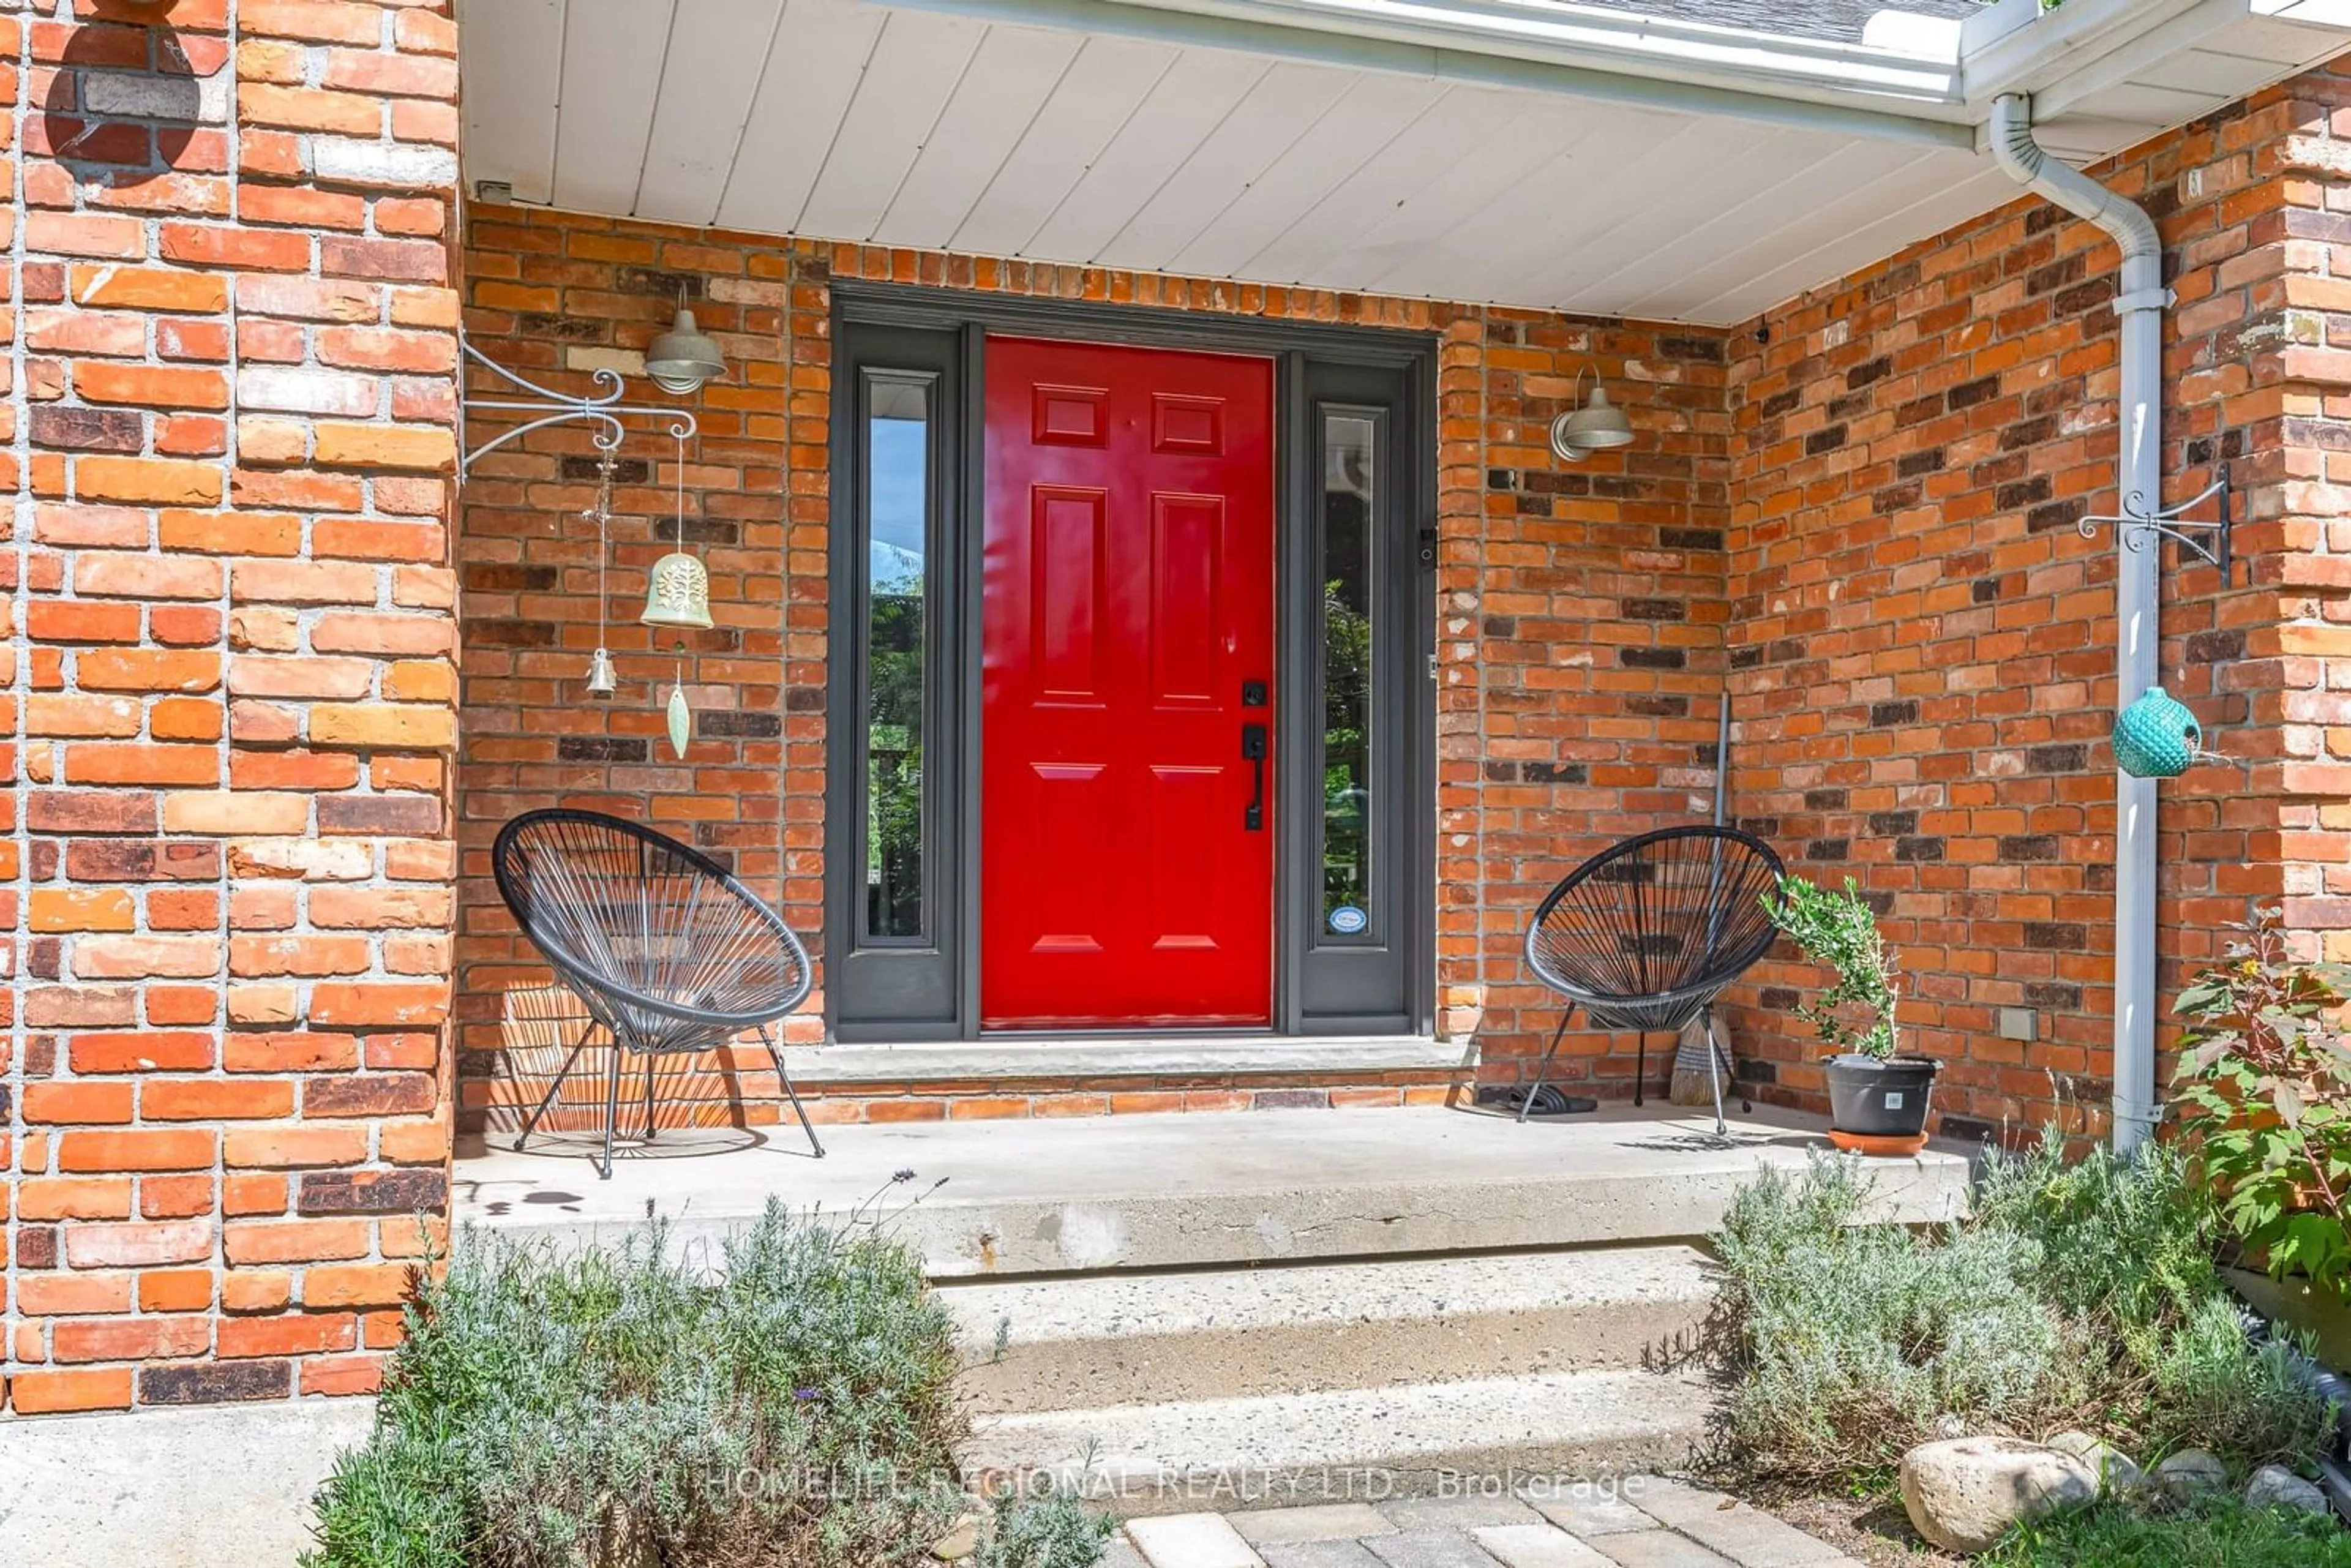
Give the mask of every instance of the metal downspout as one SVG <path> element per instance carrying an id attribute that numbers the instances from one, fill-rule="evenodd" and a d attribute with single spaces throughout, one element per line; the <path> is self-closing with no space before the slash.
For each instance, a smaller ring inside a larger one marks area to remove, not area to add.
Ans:
<path id="1" fill-rule="evenodd" d="M 1996 99 L 1991 124 L 1991 149 L 2002 170 L 2048 200 L 2106 231 L 2122 250 L 2120 294 L 2114 306 L 2120 317 L 2118 492 L 2126 508 L 2160 504 L 2161 329 L 2171 292 L 2163 285 L 2161 243 L 2153 221 L 2138 206 L 2044 151 L 2034 139 L 2030 101 L 2019 94 Z M 2155 1081 L 2156 936 L 2156 785 L 2117 770 L 2113 1140 L 2117 1152 L 2128 1152 L 2152 1134 L 2159 1113 Z M 2126 549 L 2116 534 L 2117 706 L 2127 704 L 2158 681 L 2158 550 Z"/>

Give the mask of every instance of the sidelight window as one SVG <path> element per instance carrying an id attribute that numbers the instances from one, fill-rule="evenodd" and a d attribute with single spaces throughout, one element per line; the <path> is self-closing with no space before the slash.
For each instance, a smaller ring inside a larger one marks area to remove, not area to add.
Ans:
<path id="1" fill-rule="evenodd" d="M 870 939 L 922 939 L 928 929 L 925 851 L 929 800 L 925 787 L 929 663 L 934 643 L 929 553 L 934 378 L 915 373 L 869 371 L 862 377 L 867 546 L 864 644 L 865 818 L 864 935 Z"/>
<path id="2" fill-rule="evenodd" d="M 1386 498 L 1379 494 L 1384 413 L 1380 411 L 1327 408 L 1322 413 L 1321 516 L 1322 805 L 1321 897 L 1323 937 L 1371 936 L 1374 914 L 1373 741 L 1376 519 Z"/>

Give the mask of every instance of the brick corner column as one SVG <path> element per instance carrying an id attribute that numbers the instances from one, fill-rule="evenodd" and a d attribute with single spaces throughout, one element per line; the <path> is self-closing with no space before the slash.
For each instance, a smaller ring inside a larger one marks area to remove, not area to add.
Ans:
<path id="1" fill-rule="evenodd" d="M 14 90 L 18 183 L 4 228 L 18 287 L 8 385 L 6 459 L 22 472 L 8 559 L 16 572 L 8 685 L 21 776 L 5 854 L 18 1007 L 6 1039 L 12 1223 L 7 1265 L 6 1415 L 290 1398 L 373 1388 L 410 1266 L 447 1228 L 450 1071 L 445 1041 L 455 866 L 449 779 L 455 741 L 455 591 L 447 559 L 457 390 L 455 30 L 447 1 L 197 0 L 147 5 L 0 3 L 0 92 Z"/>

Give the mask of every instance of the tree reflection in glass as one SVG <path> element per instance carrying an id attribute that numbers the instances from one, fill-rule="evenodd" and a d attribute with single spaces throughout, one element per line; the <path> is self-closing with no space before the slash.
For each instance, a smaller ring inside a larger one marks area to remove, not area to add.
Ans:
<path id="1" fill-rule="evenodd" d="M 1371 914 L 1370 673 L 1372 661 L 1371 549 L 1375 497 L 1377 421 L 1371 414 L 1333 413 L 1324 414 L 1322 674 L 1323 702 L 1322 915 L 1326 930 L 1342 936 L 1368 931 Z"/>
<path id="2" fill-rule="evenodd" d="M 877 375 L 868 381 L 867 492 L 870 527 L 866 687 L 867 821 L 866 824 L 866 935 L 880 937 L 920 937 L 924 933 L 924 727 L 928 616 L 925 562 L 928 486 L 928 386 L 921 381 Z"/>

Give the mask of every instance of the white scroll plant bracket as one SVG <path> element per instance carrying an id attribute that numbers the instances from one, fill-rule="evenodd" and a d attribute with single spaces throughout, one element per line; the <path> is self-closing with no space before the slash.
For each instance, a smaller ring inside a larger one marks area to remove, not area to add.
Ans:
<path id="1" fill-rule="evenodd" d="M 667 421 L 669 434 L 681 444 L 696 434 L 698 427 L 693 413 L 683 410 L 622 402 L 626 382 L 617 371 L 602 367 L 590 373 L 596 392 L 589 395 L 569 395 L 548 389 L 488 358 L 460 335 L 462 355 L 519 391 L 524 396 L 489 395 L 461 391 L 458 412 L 460 456 L 456 474 L 461 486 L 482 457 L 541 428 L 580 421 L 591 425 L 590 440 L 600 454 L 614 453 L 625 434 L 624 418 L 643 417 Z M 466 444 L 466 417 L 475 412 L 524 417 L 477 445 Z"/>
<path id="2" fill-rule="evenodd" d="M 2121 515 L 2085 515 L 2076 525 L 2082 537 L 2095 539 L 2099 524 L 2115 525 L 2124 547 L 2140 552 L 2157 539 L 2170 539 L 2220 570 L 2223 588 L 2231 585 L 2232 494 L 2230 467 L 2224 463 L 2216 465 L 2214 481 L 2192 498 L 2168 508 L 2150 508 L 2141 492 L 2133 491 L 2124 498 Z M 2186 515 L 2217 497 L 2218 517 L 2199 518 Z"/>

